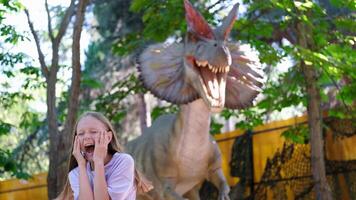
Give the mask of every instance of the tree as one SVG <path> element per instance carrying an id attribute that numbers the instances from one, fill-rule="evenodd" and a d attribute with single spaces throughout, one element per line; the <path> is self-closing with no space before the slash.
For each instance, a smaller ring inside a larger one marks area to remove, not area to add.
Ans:
<path id="1" fill-rule="evenodd" d="M 352 16 L 349 11 L 355 8 L 355 4 L 350 1 L 345 1 L 341 4 L 336 5 L 333 1 L 337 13 L 331 13 L 329 1 L 320 1 L 316 3 L 308 0 L 304 1 L 248 1 L 249 7 L 246 17 L 240 21 L 238 37 L 244 38 L 256 47 L 262 55 L 261 59 L 270 64 L 277 61 L 283 57 L 289 56 L 293 59 L 295 64 L 289 71 L 289 82 L 295 83 L 289 86 L 285 85 L 286 93 L 295 98 L 287 103 L 287 98 L 278 98 L 282 92 L 267 87 L 264 91 L 270 94 L 269 98 L 263 102 L 263 108 L 282 106 L 294 104 L 298 104 L 302 101 L 307 105 L 309 129 L 310 135 L 312 172 L 315 183 L 315 190 L 317 199 L 332 199 L 332 195 L 326 179 L 323 149 L 322 128 L 322 117 L 321 103 L 326 96 L 321 86 L 335 83 L 342 77 L 347 77 L 355 81 L 355 72 L 352 72 L 352 67 L 355 62 L 355 53 L 350 51 L 352 48 L 351 46 L 354 41 L 350 35 L 355 24 L 352 20 Z M 336 56 L 341 48 L 346 55 L 341 58 Z M 339 95 L 341 101 L 346 101 L 340 90 Z M 345 28 L 345 24 L 352 25 Z M 286 83 L 280 82 L 279 86 Z M 354 114 L 350 111 L 349 116 Z M 294 87 L 301 88 L 296 90 Z M 275 50 L 277 45 L 279 49 Z"/>
<path id="2" fill-rule="evenodd" d="M 85 98 L 91 106 L 95 105 L 96 110 L 103 112 L 112 120 L 115 127 L 119 133 L 118 137 L 123 141 L 138 134 L 140 132 L 136 125 L 138 120 L 132 120 L 138 118 L 142 128 L 146 126 L 146 117 L 147 113 L 144 93 L 139 90 L 132 88 L 141 83 L 131 75 L 136 73 L 135 65 L 136 51 L 139 51 L 142 44 L 137 43 L 129 45 L 120 45 L 129 38 L 135 37 L 143 28 L 141 20 L 141 14 L 134 13 L 129 10 L 131 0 L 105 0 L 94 2 L 94 14 L 97 20 L 97 24 L 96 29 L 100 36 L 96 41 L 92 42 L 87 53 L 88 57 L 83 74 L 89 79 L 98 80 L 104 84 L 99 88 L 86 87 L 85 92 L 93 95 L 86 95 Z M 131 84 L 124 84 L 130 81 L 138 81 Z M 122 94 L 126 94 L 125 98 Z"/>
<path id="3" fill-rule="evenodd" d="M 58 195 L 64 184 L 66 177 L 67 161 L 71 152 L 70 153 L 71 139 L 73 138 L 72 131 L 77 114 L 80 83 L 81 74 L 80 61 L 80 40 L 84 18 L 86 8 L 88 4 L 88 0 L 71 1 L 69 7 L 65 10 L 65 14 L 61 19 L 59 27 L 57 31 L 53 31 L 51 16 L 49 10 L 48 4 L 46 0 L 45 4 L 48 20 L 48 34 L 52 47 L 52 54 L 51 63 L 48 65 L 45 60 L 39 37 L 31 21 L 29 11 L 25 9 L 30 29 L 36 44 L 42 74 L 45 78 L 46 82 L 47 112 L 48 131 L 50 144 L 49 149 L 49 169 L 47 181 L 48 183 L 48 195 L 51 200 Z M 62 131 L 59 130 L 58 119 L 58 114 L 56 102 L 56 92 L 57 74 L 60 66 L 59 61 L 59 55 L 60 45 L 73 15 L 75 15 L 72 40 L 72 79 L 71 81 L 67 117 Z"/>
<path id="4" fill-rule="evenodd" d="M 26 39 L 24 35 L 17 32 L 14 26 L 7 24 L 4 22 L 8 14 L 12 13 L 16 13 L 21 10 L 22 6 L 18 1 L 14 0 L 0 1 L 0 36 L 1 40 L 0 57 L 0 75 L 1 82 L 0 91 L 0 106 L 3 111 L 0 117 L 0 137 L 9 136 L 13 132 L 17 124 L 14 124 L 12 120 L 5 116 L 6 114 L 5 109 L 12 109 L 14 112 L 16 102 L 20 100 L 25 101 L 32 98 L 31 95 L 19 92 L 14 92 L 6 91 L 10 86 L 6 79 L 12 78 L 16 74 L 13 69 L 16 65 L 23 64 L 24 54 L 20 52 L 14 53 L 10 50 L 19 43 L 20 43 Z M 25 173 L 23 166 L 13 155 L 12 150 L 8 148 L 9 145 L 0 144 L 0 173 L 1 177 L 5 177 L 9 174 L 18 178 L 28 178 L 29 174 Z"/>

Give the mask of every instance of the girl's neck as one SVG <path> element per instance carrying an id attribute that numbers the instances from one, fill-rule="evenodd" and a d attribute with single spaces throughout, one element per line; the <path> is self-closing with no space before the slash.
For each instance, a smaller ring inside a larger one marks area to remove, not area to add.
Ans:
<path id="1" fill-rule="evenodd" d="M 104 160 L 104 167 L 109 161 L 110 163 L 110 161 L 112 158 L 114 156 L 109 153 L 108 152 Z M 95 164 L 94 166 L 94 161 L 89 161 L 91 170 L 95 170 L 95 166 L 94 168 Z"/>

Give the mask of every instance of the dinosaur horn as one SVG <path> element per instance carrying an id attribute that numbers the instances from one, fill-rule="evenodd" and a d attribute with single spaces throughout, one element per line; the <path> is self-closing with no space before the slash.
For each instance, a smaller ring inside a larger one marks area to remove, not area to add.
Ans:
<path id="1" fill-rule="evenodd" d="M 239 5 L 239 3 L 238 3 L 234 5 L 234 6 L 228 15 L 223 21 L 222 25 L 219 27 L 217 32 L 220 38 L 218 39 L 222 39 L 225 40 L 229 35 L 234 23 L 236 18 Z"/>
<path id="2" fill-rule="evenodd" d="M 212 30 L 201 14 L 196 10 L 194 8 L 191 3 L 187 0 L 184 0 L 184 5 L 186 13 L 186 19 L 188 26 L 188 31 L 192 32 L 200 36 L 205 38 L 212 39 L 214 38 L 214 35 Z"/>

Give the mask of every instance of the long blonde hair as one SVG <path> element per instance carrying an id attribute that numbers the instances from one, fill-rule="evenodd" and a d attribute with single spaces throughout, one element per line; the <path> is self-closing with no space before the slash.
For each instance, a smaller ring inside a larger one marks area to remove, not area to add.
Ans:
<path id="1" fill-rule="evenodd" d="M 124 148 L 119 144 L 116 134 L 115 130 L 109 120 L 102 114 L 98 112 L 97 112 L 89 111 L 91 112 L 86 112 L 79 117 L 73 129 L 72 140 L 72 147 L 70 152 L 74 151 L 73 150 L 74 138 L 77 133 L 76 130 L 77 130 L 77 126 L 80 120 L 85 117 L 89 116 L 94 118 L 100 121 L 107 126 L 108 131 L 112 131 L 112 139 L 108 146 L 108 153 L 112 155 L 116 153 L 117 152 L 121 153 L 124 152 Z M 138 193 L 143 193 L 147 192 L 153 188 L 153 187 L 150 181 L 148 181 L 135 167 L 135 182 Z M 57 200 L 63 200 L 74 199 L 73 195 L 73 191 L 71 189 L 68 178 L 67 179 L 63 190 L 60 194 L 56 199 Z M 68 173 L 73 169 L 78 166 L 78 164 L 74 156 L 71 154 L 68 166 Z"/>

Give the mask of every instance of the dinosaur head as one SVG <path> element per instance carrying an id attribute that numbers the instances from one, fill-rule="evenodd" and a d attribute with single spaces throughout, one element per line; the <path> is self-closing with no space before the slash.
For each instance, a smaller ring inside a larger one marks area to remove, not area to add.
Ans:
<path id="1" fill-rule="evenodd" d="M 231 54 L 225 40 L 229 33 L 235 19 L 238 6 L 238 4 L 235 5 L 228 16 L 224 21 L 221 27 L 220 27 L 215 30 L 212 29 L 198 11 L 194 9 L 194 8 L 188 0 L 184 0 L 184 4 L 186 12 L 186 19 L 188 26 L 188 32 L 186 36 L 185 47 L 184 65 L 186 76 L 190 81 L 193 87 L 198 91 L 199 95 L 205 102 L 209 106 L 212 111 L 219 111 L 224 107 L 225 101 L 226 78 L 232 63 Z"/>
<path id="2" fill-rule="evenodd" d="M 191 4 L 188 0 L 184 0 L 184 4 L 188 29 L 184 44 L 158 44 L 149 46 L 139 57 L 139 69 L 141 78 L 145 86 L 154 94 L 160 98 L 176 104 L 183 104 L 191 102 L 196 99 L 202 98 L 206 104 L 213 112 L 220 111 L 224 106 L 230 108 L 242 108 L 250 105 L 258 93 L 261 84 L 257 79 L 262 77 L 253 69 L 253 62 L 246 58 L 240 50 L 238 44 L 226 42 L 236 17 L 236 13 L 238 8 L 238 4 L 235 5 L 219 27 L 213 30 L 202 16 Z"/>

